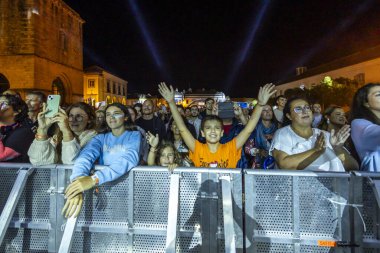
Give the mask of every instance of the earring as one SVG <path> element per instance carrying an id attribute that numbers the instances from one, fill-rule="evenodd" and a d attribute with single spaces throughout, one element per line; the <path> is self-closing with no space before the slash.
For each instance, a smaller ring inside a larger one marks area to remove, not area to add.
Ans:
<path id="1" fill-rule="evenodd" d="M 328 117 L 327 120 L 327 124 L 330 124 L 330 121 Z"/>

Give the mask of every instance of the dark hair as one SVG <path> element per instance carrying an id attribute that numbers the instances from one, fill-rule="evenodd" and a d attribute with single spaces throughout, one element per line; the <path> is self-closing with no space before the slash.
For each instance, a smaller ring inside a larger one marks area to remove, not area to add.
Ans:
<path id="1" fill-rule="evenodd" d="M 203 118 L 201 122 L 201 128 L 199 129 L 204 130 L 204 126 L 207 121 L 212 121 L 214 120 L 219 122 L 222 127 L 223 127 L 223 122 L 221 118 L 215 115 L 207 115 L 204 117 Z"/>
<path id="2" fill-rule="evenodd" d="M 137 114 L 137 111 L 134 107 L 130 106 L 126 106 L 127 109 L 131 109 L 135 114 L 137 118 L 138 115 Z"/>
<path id="3" fill-rule="evenodd" d="M 337 105 L 330 105 L 325 111 L 323 115 L 322 120 L 318 126 L 318 128 L 323 130 L 327 131 L 328 127 L 328 121 L 326 116 L 331 116 L 331 115 L 335 110 L 336 109 L 342 109 L 342 107 Z"/>
<path id="4" fill-rule="evenodd" d="M 174 160 L 173 162 L 179 165 L 182 164 L 181 157 L 181 156 L 177 150 L 172 142 L 166 140 L 162 140 L 159 145 L 158 148 L 156 159 L 156 161 L 155 161 L 157 165 L 160 165 L 160 159 L 161 155 L 165 148 L 170 147 L 173 149 L 174 155 Z"/>
<path id="5" fill-rule="evenodd" d="M 276 97 L 275 99 L 276 103 L 280 98 L 285 98 L 285 99 L 287 98 L 283 95 L 280 95 Z"/>
<path id="6" fill-rule="evenodd" d="M 108 104 L 105 110 L 107 113 L 108 108 L 112 106 L 119 108 L 124 114 L 127 118 L 127 121 L 125 123 L 125 129 L 129 131 L 137 131 L 137 128 L 132 121 L 128 110 L 126 106 L 120 103 L 119 103 L 115 102 L 117 103 Z"/>
<path id="7" fill-rule="evenodd" d="M 304 97 L 299 96 L 295 96 L 287 100 L 287 104 L 286 102 L 283 112 L 283 120 L 282 127 L 284 127 L 291 124 L 291 120 L 285 115 L 289 114 L 290 116 L 291 112 L 290 111 L 291 103 L 295 101 L 296 100 L 302 100 L 308 103 L 309 103 L 307 99 Z"/>
<path id="8" fill-rule="evenodd" d="M 210 97 L 205 99 L 205 103 L 206 103 L 211 100 L 211 101 L 215 102 L 216 101 L 212 98 Z"/>
<path id="9" fill-rule="evenodd" d="M 45 95 L 46 94 L 40 91 L 31 91 L 26 94 L 28 95 L 35 95 L 39 97 L 40 102 L 46 102 L 47 98 L 47 96 Z"/>
<path id="10" fill-rule="evenodd" d="M 15 112 L 18 112 L 18 114 L 14 116 L 14 121 L 21 124 L 26 123 L 26 121 L 28 118 L 28 108 L 25 102 L 19 97 L 15 95 L 2 94 L 1 97 L 5 97 L 10 107 L 11 106 Z"/>
<path id="11" fill-rule="evenodd" d="M 66 109 L 66 113 L 69 115 L 71 110 L 74 108 L 79 108 L 81 109 L 87 114 L 88 118 L 88 123 L 86 127 L 87 131 L 89 129 L 93 129 L 95 128 L 96 120 L 96 115 L 94 110 L 93 107 L 86 103 L 82 102 L 78 102 L 71 105 Z"/>
<path id="12" fill-rule="evenodd" d="M 137 103 L 133 105 L 133 108 L 138 107 L 140 107 L 140 110 L 142 108 L 142 104 L 141 103 Z"/>
<path id="13" fill-rule="evenodd" d="M 351 121 L 355 119 L 359 119 L 359 118 L 368 120 L 375 124 L 380 125 L 380 119 L 367 107 L 364 104 L 368 102 L 368 98 L 369 90 L 374 87 L 380 86 L 380 83 L 368 83 L 362 87 L 357 90 L 354 96 L 353 101 L 351 107 Z"/>

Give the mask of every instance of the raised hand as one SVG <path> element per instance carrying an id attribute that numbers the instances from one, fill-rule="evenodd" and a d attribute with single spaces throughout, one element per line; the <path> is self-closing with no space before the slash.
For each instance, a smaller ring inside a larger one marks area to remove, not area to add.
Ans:
<path id="1" fill-rule="evenodd" d="M 47 134 L 47 131 L 49 128 L 54 122 L 53 123 L 53 118 L 45 117 L 45 116 L 49 111 L 47 108 L 46 103 L 43 103 L 43 107 L 42 111 L 38 114 L 37 118 L 38 122 L 38 131 L 41 132 L 46 132 Z"/>
<path id="2" fill-rule="evenodd" d="M 333 128 L 330 135 L 330 142 L 333 147 L 342 147 L 347 139 L 349 138 L 350 134 L 350 126 L 348 125 L 344 125 L 340 130 L 336 132 Z"/>
<path id="3" fill-rule="evenodd" d="M 67 115 L 65 111 L 60 107 L 59 108 L 58 114 L 57 112 L 52 119 L 53 123 L 57 122 L 58 125 L 62 132 L 72 131 L 71 130 L 69 126 L 69 120 Z"/>
<path id="4" fill-rule="evenodd" d="M 175 93 L 173 88 L 170 84 L 170 88 L 167 86 L 165 82 L 161 82 L 158 86 L 159 87 L 158 90 L 161 95 L 168 103 L 173 102 L 174 102 L 174 99 Z"/>
<path id="5" fill-rule="evenodd" d="M 158 134 L 154 135 L 150 132 L 148 131 L 146 134 L 146 139 L 150 146 L 154 148 L 158 148 L 157 147 L 159 143 L 159 136 Z"/>
<path id="6" fill-rule="evenodd" d="M 269 98 L 277 92 L 277 90 L 273 89 L 276 87 L 271 83 L 269 84 L 267 84 L 260 88 L 258 96 L 258 104 L 262 106 L 267 104 Z"/>
<path id="7" fill-rule="evenodd" d="M 233 107 L 235 116 L 239 117 L 239 116 L 243 114 L 242 108 L 236 103 L 234 103 Z"/>
<path id="8" fill-rule="evenodd" d="M 325 136 L 323 132 L 321 132 L 318 136 L 316 142 L 314 146 L 314 149 L 318 152 L 319 152 L 323 153 L 325 150 L 327 145 L 326 143 Z"/>

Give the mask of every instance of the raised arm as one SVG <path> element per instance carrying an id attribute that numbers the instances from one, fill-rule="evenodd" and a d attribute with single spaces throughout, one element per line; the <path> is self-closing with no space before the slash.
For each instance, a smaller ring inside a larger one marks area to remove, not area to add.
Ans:
<path id="1" fill-rule="evenodd" d="M 159 142 L 159 136 L 158 134 L 154 135 L 150 132 L 148 131 L 146 134 L 146 139 L 150 146 L 150 148 L 147 160 L 148 166 L 151 166 L 156 165 L 155 162 L 156 157 L 157 149 Z"/>
<path id="2" fill-rule="evenodd" d="M 272 95 L 276 93 L 276 90 L 274 90 L 275 86 L 272 84 L 267 84 L 263 87 L 260 87 L 258 98 L 258 103 L 255 107 L 249 120 L 245 127 L 236 138 L 236 148 L 238 149 L 242 147 L 245 143 L 255 128 L 261 116 L 261 113 L 263 108 L 267 103 L 269 99 Z"/>
<path id="3" fill-rule="evenodd" d="M 159 91 L 162 96 L 168 103 L 174 120 L 187 147 L 193 152 L 194 152 L 195 148 L 195 144 L 196 140 L 195 139 L 190 132 L 184 122 L 180 114 L 174 101 L 174 90 L 172 86 L 168 87 L 163 81 L 159 85 Z"/>

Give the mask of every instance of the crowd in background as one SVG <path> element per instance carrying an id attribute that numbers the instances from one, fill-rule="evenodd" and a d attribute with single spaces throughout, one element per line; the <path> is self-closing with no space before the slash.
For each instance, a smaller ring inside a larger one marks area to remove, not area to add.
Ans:
<path id="1" fill-rule="evenodd" d="M 83 199 L 82 192 L 107 182 L 115 180 L 137 165 L 164 166 L 171 170 L 178 167 L 277 169 L 327 171 L 338 171 L 362 170 L 376 172 L 380 170 L 380 84 L 368 84 L 358 89 L 352 100 L 352 105 L 349 111 L 335 105 L 327 105 L 324 109 L 318 101 L 308 101 L 302 97 L 292 97 L 278 96 L 273 104 L 267 104 L 276 92 L 274 85 L 268 84 L 260 88 L 257 98 L 257 104 L 252 108 L 242 108 L 235 102 L 232 114 L 221 113 L 217 101 L 211 98 L 206 99 L 202 108 L 197 103 L 185 108 L 174 102 L 174 88 L 160 82 L 158 91 L 168 104 L 158 107 L 149 99 L 131 106 L 115 103 L 95 109 L 86 103 L 80 102 L 61 108 L 52 117 L 48 116 L 45 94 L 39 91 L 28 92 L 24 101 L 17 92 L 9 90 L 0 95 L 0 162 L 31 163 L 36 166 L 60 163 L 73 165 L 71 183 L 67 188 L 65 194 L 67 201 L 63 211 L 66 216 L 78 215 Z M 95 164 L 105 165 L 105 169 L 95 172 L 91 170 Z"/>

